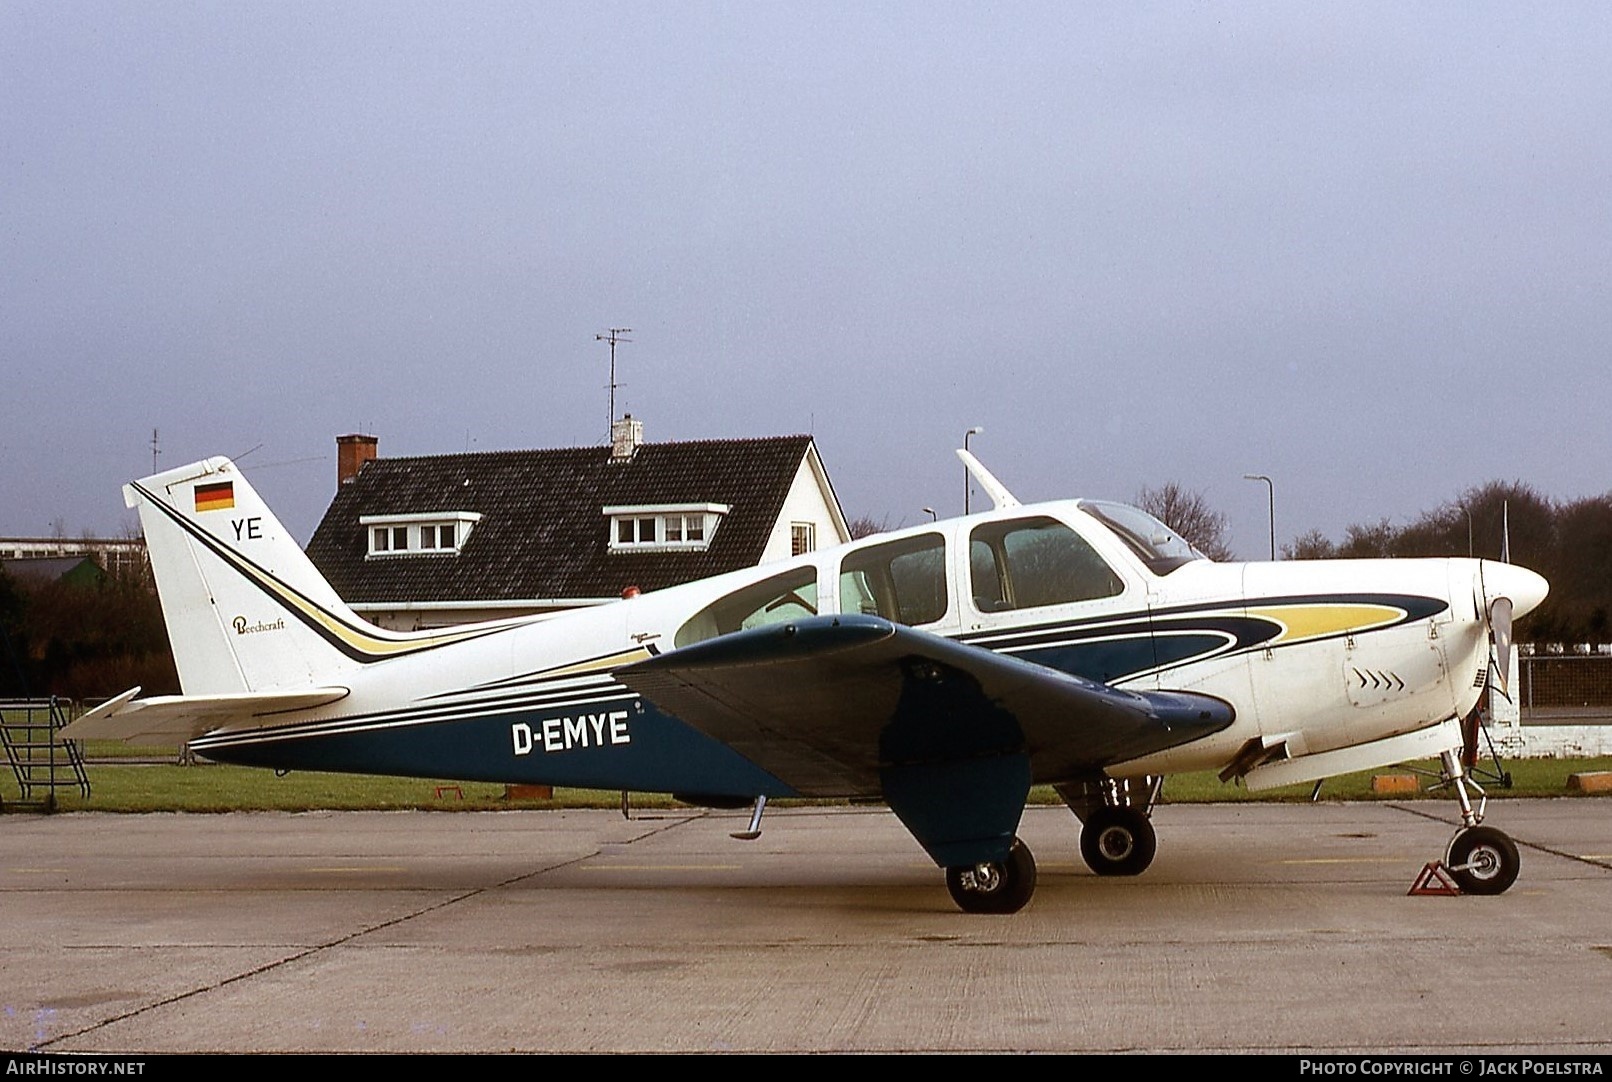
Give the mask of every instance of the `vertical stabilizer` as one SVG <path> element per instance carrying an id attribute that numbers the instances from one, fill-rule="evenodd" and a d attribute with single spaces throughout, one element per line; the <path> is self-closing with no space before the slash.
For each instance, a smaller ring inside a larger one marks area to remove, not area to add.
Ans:
<path id="1" fill-rule="evenodd" d="M 216 695 L 339 682 L 341 675 L 358 662 L 365 642 L 391 638 L 357 618 L 337 596 L 233 463 L 221 456 L 161 473 L 124 486 L 125 502 L 139 512 L 181 683 L 186 695 Z"/>
<path id="2" fill-rule="evenodd" d="M 991 498 L 995 509 L 1011 508 L 1021 506 L 1020 501 L 970 452 L 964 449 L 959 449 L 955 452 L 968 471 Z"/>

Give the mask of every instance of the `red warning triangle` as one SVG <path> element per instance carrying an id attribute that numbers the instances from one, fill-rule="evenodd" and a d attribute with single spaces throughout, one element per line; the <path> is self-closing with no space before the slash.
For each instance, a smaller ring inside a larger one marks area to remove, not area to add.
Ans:
<path id="1" fill-rule="evenodd" d="M 1450 876 L 1441 862 L 1435 861 L 1426 864 L 1407 894 L 1411 896 L 1423 895 L 1440 896 L 1458 896 L 1461 892 L 1458 885 Z"/>

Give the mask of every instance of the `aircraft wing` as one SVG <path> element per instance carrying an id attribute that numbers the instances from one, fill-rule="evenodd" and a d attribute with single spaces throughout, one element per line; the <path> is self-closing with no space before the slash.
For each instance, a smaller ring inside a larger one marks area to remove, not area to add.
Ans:
<path id="1" fill-rule="evenodd" d="M 1005 755 L 1028 754 L 1033 780 L 1039 783 L 1087 777 L 1107 765 L 1189 742 L 1231 725 L 1234 710 L 1222 700 L 1191 693 L 1122 690 L 872 616 L 822 616 L 718 637 L 616 670 L 617 679 L 683 721 L 730 746 L 805 795 L 879 794 L 882 768 L 912 764 L 967 763 Z"/>
<path id="2" fill-rule="evenodd" d="M 63 728 L 57 737 L 72 740 L 116 740 L 135 745 L 180 745 L 199 735 L 243 721 L 262 727 L 266 716 L 299 711 L 337 701 L 350 693 L 346 687 L 326 687 L 289 692 L 239 693 L 208 696 L 159 696 L 146 699 L 134 699 L 141 689 L 136 687 L 102 704 Z"/>

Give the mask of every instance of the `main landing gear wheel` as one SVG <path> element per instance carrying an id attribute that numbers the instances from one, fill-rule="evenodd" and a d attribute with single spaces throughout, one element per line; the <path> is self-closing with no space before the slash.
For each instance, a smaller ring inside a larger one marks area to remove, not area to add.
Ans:
<path id="1" fill-rule="evenodd" d="M 1515 843 L 1502 831 L 1488 826 L 1473 826 L 1460 831 L 1451 842 L 1445 866 L 1464 893 L 1479 895 L 1497 895 L 1503 893 L 1516 881 L 1520 868 L 1520 856 Z"/>
<path id="2" fill-rule="evenodd" d="M 1036 866 L 1030 850 L 1016 837 L 1005 861 L 946 868 L 946 883 L 954 901 L 964 912 L 1005 914 L 1017 912 L 1026 905 L 1034 892 L 1036 880 Z"/>
<path id="3" fill-rule="evenodd" d="M 1084 822 L 1080 841 L 1082 856 L 1092 871 L 1101 876 L 1132 876 L 1140 874 L 1150 865 L 1156 853 L 1156 834 L 1148 817 L 1137 808 L 1126 806 L 1102 806 L 1093 811 Z"/>

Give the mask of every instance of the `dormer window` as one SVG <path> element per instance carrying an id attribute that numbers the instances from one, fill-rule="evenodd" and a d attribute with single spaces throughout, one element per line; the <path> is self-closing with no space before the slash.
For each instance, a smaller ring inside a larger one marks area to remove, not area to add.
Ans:
<path id="1" fill-rule="evenodd" d="M 612 552 L 674 551 L 705 551 L 722 518 L 732 509 L 728 504 L 668 504 L 663 505 L 605 506 L 602 512 L 610 519 L 608 548 Z"/>
<path id="2" fill-rule="evenodd" d="M 434 512 L 419 514 L 361 516 L 359 521 L 367 532 L 369 558 L 419 555 L 457 555 L 482 517 L 478 512 Z"/>

